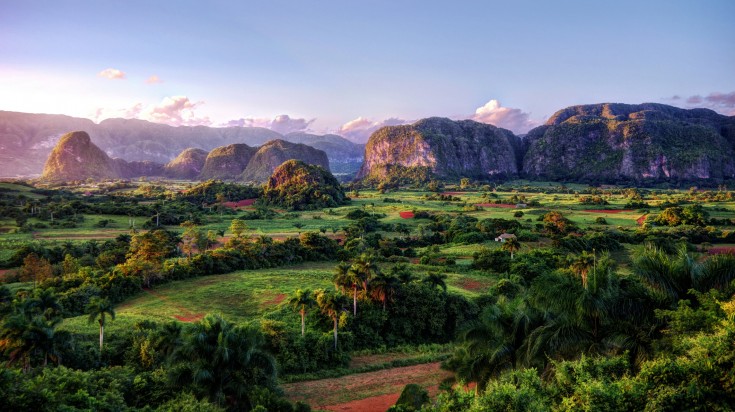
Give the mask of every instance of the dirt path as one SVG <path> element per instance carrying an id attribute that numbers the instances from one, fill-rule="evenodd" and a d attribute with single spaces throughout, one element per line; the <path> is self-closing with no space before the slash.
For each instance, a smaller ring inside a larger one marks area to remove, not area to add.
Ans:
<path id="1" fill-rule="evenodd" d="M 446 378 L 452 376 L 451 372 L 441 370 L 439 362 L 431 363 L 345 376 L 340 378 L 326 379 L 288 384 L 282 386 L 288 398 L 292 401 L 302 401 L 311 405 L 313 409 L 321 409 L 335 411 L 384 411 L 396 402 L 405 384 L 415 383 L 429 389 L 431 395 L 435 395 L 440 382 Z"/>

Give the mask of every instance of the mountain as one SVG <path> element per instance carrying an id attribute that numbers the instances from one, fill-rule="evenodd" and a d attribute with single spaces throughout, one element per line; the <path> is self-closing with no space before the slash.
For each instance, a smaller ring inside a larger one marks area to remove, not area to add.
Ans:
<path id="1" fill-rule="evenodd" d="M 244 170 L 237 180 L 248 182 L 256 182 L 261 183 L 267 181 L 275 169 L 288 160 L 294 159 L 302 161 L 305 163 L 320 166 L 326 170 L 329 170 L 329 161 L 325 152 L 303 144 L 293 143 L 278 139 L 266 143 L 260 147 L 252 157 Z"/>
<path id="2" fill-rule="evenodd" d="M 636 105 L 607 103 L 575 106 L 558 111 L 545 124 L 530 131 L 525 139 L 528 149 L 523 161 L 523 172 L 530 177 L 575 181 L 583 180 L 612 182 L 619 181 L 718 179 L 735 177 L 735 116 L 727 117 L 707 109 L 697 109 L 687 110 L 665 105 L 648 103 Z"/>
<path id="3" fill-rule="evenodd" d="M 120 174 L 118 169 L 120 165 L 115 162 L 101 149 L 91 142 L 90 136 L 85 131 L 75 131 L 63 135 L 51 152 L 44 167 L 41 178 L 50 181 L 61 181 L 84 180 L 88 178 L 103 179 L 118 178 Z"/>
<path id="4" fill-rule="evenodd" d="M 217 179 L 224 180 L 237 180 L 248 165 L 251 159 L 258 149 L 249 146 L 245 144 L 232 144 L 213 149 L 207 156 L 200 175 L 199 180 Z"/>
<path id="5" fill-rule="evenodd" d="M 290 210 L 313 210 L 340 206 L 349 202 L 341 185 L 328 170 L 318 165 L 308 164 L 299 160 L 291 159 L 278 166 L 267 180 L 265 185 L 262 200 L 267 204 L 286 208 Z"/>
<path id="6" fill-rule="evenodd" d="M 352 175 L 358 171 L 364 159 L 364 144 L 356 144 L 340 136 L 332 134 L 321 135 L 317 135 L 300 132 L 285 134 L 283 140 L 295 143 L 302 143 L 320 150 L 324 151 L 329 159 L 329 165 L 332 173 Z"/>
<path id="7" fill-rule="evenodd" d="M 160 176 L 163 171 L 163 165 L 148 161 L 136 161 L 130 162 L 117 158 L 113 159 L 92 142 L 88 133 L 83 131 L 74 131 L 62 136 L 49 155 L 40 178 L 47 181 L 64 182 L 77 180 L 96 179 L 106 179 L 129 178 L 143 176 Z"/>
<path id="8" fill-rule="evenodd" d="M 208 153 L 207 151 L 195 148 L 188 148 L 183 151 L 174 159 L 167 163 L 164 167 L 164 175 L 171 178 L 190 180 L 196 179 L 202 172 Z"/>
<path id="9" fill-rule="evenodd" d="M 454 178 L 465 177 L 482 179 L 497 175 L 512 176 L 518 174 L 518 161 L 522 145 L 520 140 L 510 131 L 470 120 L 455 121 L 445 118 L 434 117 L 420 120 L 411 125 L 389 126 L 379 129 L 370 136 L 365 149 L 365 160 L 357 176 L 359 178 L 379 178 L 391 168 L 396 166 L 409 169 L 426 168 L 435 176 L 443 178 Z"/>
<path id="10" fill-rule="evenodd" d="M 362 156 L 362 148 L 347 141 L 348 145 L 340 141 L 340 136 L 330 135 L 323 136 L 301 134 L 285 137 L 269 129 L 253 127 L 231 127 L 217 128 L 201 126 L 189 127 L 185 126 L 175 127 L 133 119 L 107 119 L 98 124 L 90 120 L 60 115 L 37 114 L 0 111 L 0 177 L 28 176 L 41 173 L 45 160 L 61 136 L 70 131 L 83 130 L 87 132 L 98 147 L 110 156 L 132 161 L 149 161 L 166 164 L 187 148 L 197 148 L 207 151 L 230 144 L 243 143 L 254 147 L 275 139 L 283 139 L 297 143 L 322 144 L 331 160 L 342 171 L 357 170 Z M 346 152 L 342 153 L 338 147 L 345 147 Z M 336 149 L 326 150 L 328 146 Z"/>

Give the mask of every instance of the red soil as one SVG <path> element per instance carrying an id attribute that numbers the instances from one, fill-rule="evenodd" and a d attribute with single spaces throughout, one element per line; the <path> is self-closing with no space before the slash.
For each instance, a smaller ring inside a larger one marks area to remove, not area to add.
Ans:
<path id="1" fill-rule="evenodd" d="M 414 213 L 410 211 L 402 211 L 404 212 L 399 212 L 400 217 L 404 219 L 409 219 L 414 217 Z"/>
<path id="2" fill-rule="evenodd" d="M 481 203 L 479 204 L 474 205 L 477 206 L 484 207 L 497 208 L 516 208 L 516 204 L 505 204 L 485 203 Z"/>
<path id="3" fill-rule="evenodd" d="M 450 196 L 462 195 L 466 194 L 466 192 L 456 191 L 450 191 L 446 192 L 443 192 L 442 195 L 447 196 L 452 195 Z"/>
<path id="4" fill-rule="evenodd" d="M 643 215 L 636 220 L 636 221 L 639 226 L 644 224 L 647 215 Z"/>
<path id="5" fill-rule="evenodd" d="M 484 283 L 476 280 L 468 279 L 464 279 L 459 286 L 466 290 L 472 291 L 485 288 L 488 286 Z"/>
<path id="6" fill-rule="evenodd" d="M 634 211 L 631 209 L 592 209 L 588 210 L 584 210 L 585 212 L 594 213 L 598 213 L 615 214 L 625 212 L 629 212 Z"/>
<path id="7" fill-rule="evenodd" d="M 0 280 L 4 280 L 6 275 L 8 275 L 13 273 L 16 271 L 13 269 L 0 269 Z"/>
<path id="8" fill-rule="evenodd" d="M 250 206 L 254 204 L 254 202 L 258 199 L 246 199 L 235 202 L 224 202 L 223 205 L 229 208 L 235 209 L 236 208 Z"/>
<path id="9" fill-rule="evenodd" d="M 172 316 L 181 322 L 185 322 L 189 323 L 194 322 L 201 320 L 204 316 L 204 314 L 193 314 L 191 315 L 187 316 L 177 315 Z"/>
<path id="10" fill-rule="evenodd" d="M 284 301 L 287 296 L 288 295 L 280 293 L 278 294 L 277 294 L 271 299 L 267 301 L 263 302 L 263 306 L 275 306 L 279 304 Z"/>
<path id="11" fill-rule="evenodd" d="M 709 255 L 724 254 L 735 254 L 735 246 L 722 246 L 718 247 L 715 247 L 711 248 L 707 251 Z"/>

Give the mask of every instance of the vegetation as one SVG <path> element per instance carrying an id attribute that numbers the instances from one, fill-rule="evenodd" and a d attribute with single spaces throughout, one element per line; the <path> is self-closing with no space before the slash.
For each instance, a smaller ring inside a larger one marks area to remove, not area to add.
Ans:
<path id="1" fill-rule="evenodd" d="M 471 391 L 460 385 L 429 397 L 420 387 L 411 386 L 394 410 L 676 410 L 733 408 L 732 361 L 735 258 L 726 252 L 734 247 L 733 191 L 606 188 L 521 181 L 484 188 L 466 180 L 455 188 L 442 181 L 423 189 L 400 188 L 386 197 L 377 190 L 354 187 L 351 203 L 298 211 L 273 208 L 259 189 L 212 181 L 147 190 L 151 183 L 139 182 L 123 190 L 85 195 L 85 186 L 75 191 L 43 189 L 17 184 L 0 185 L 0 263 L 4 269 L 0 289 L 0 350 L 4 367 L 0 374 L 0 395 L 9 407 L 25 410 L 64 409 L 229 410 L 308 410 L 308 406 L 286 401 L 278 383 L 333 377 L 444 360 L 444 375 L 476 386 Z M 584 196 L 604 198 L 610 209 L 594 210 L 579 200 Z M 625 209 L 631 201 L 640 202 L 645 209 Z M 504 242 L 494 241 L 502 233 L 515 234 Z"/>

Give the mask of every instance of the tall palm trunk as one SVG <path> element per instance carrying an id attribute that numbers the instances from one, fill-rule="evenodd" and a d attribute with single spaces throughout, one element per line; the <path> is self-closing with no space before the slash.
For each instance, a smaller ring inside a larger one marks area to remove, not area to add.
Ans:
<path id="1" fill-rule="evenodd" d="M 353 316 L 356 316 L 357 298 L 357 284 L 354 284 L 353 287 Z"/>
<path id="2" fill-rule="evenodd" d="M 302 308 L 300 312 L 301 316 L 301 326 L 302 338 L 305 334 L 305 310 Z"/>
<path id="3" fill-rule="evenodd" d="M 335 316 L 334 319 L 334 328 L 333 332 L 334 336 L 334 348 L 336 351 L 337 347 L 338 331 L 338 323 L 337 316 Z"/>
<path id="4" fill-rule="evenodd" d="M 99 338 L 100 348 L 100 358 L 102 355 L 103 346 L 104 334 L 104 322 L 101 317 L 99 322 L 100 326 L 100 334 Z"/>

